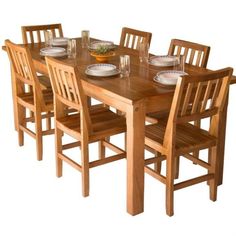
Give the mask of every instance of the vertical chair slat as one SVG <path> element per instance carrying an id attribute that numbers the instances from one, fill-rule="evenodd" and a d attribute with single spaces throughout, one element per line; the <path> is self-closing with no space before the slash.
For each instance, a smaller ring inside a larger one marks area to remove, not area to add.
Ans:
<path id="1" fill-rule="evenodd" d="M 181 116 L 184 116 L 185 115 L 187 110 L 189 106 L 189 104 L 190 98 L 192 93 L 193 83 L 189 83 L 187 89 L 186 93 L 184 97 L 184 100 L 181 111 Z"/>
<path id="2" fill-rule="evenodd" d="M 196 63 L 196 67 L 197 66 L 201 67 L 201 63 L 202 53 L 204 52 L 198 51 Z"/>
<path id="3" fill-rule="evenodd" d="M 203 86 L 200 82 L 197 86 L 197 89 L 194 99 L 191 111 L 191 115 L 192 114 L 197 112 L 199 107 L 199 103 L 200 99 Z"/>
<path id="4" fill-rule="evenodd" d="M 217 96 L 219 92 L 220 86 L 220 81 L 217 81 L 215 84 L 215 86 L 212 98 L 210 104 L 210 108 L 214 108 L 213 107 L 215 104 Z"/>
<path id="5" fill-rule="evenodd" d="M 188 63 L 192 65 L 194 61 L 195 54 L 195 50 L 193 49 L 192 48 L 190 55 L 189 62 Z"/>
<path id="6" fill-rule="evenodd" d="M 207 103 L 209 98 L 210 98 L 210 96 L 212 85 L 214 81 L 208 81 L 206 90 L 204 96 L 203 100 L 201 104 L 200 112 L 202 112 L 206 110 Z"/>

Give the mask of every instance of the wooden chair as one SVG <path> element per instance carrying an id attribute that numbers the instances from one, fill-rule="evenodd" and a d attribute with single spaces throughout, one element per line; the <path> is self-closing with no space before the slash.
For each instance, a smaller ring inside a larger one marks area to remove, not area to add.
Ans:
<path id="1" fill-rule="evenodd" d="M 45 38 L 44 33 L 46 31 L 51 31 L 54 38 L 55 37 L 63 37 L 63 33 L 62 26 L 61 24 L 49 24 L 47 25 L 37 25 L 23 26 L 21 27 L 23 42 L 25 44 L 31 43 L 32 44 L 37 43 L 41 43 L 45 42 Z M 51 87 L 50 80 L 47 76 L 37 73 L 38 79 L 42 88 L 45 89 L 50 89 Z M 28 89 L 31 90 L 31 88 Z"/>
<path id="2" fill-rule="evenodd" d="M 120 41 L 120 46 L 130 48 L 136 50 L 138 50 L 141 42 L 146 41 L 149 45 L 150 46 L 152 35 L 152 33 L 141 31 L 125 27 L 121 29 L 123 30 L 122 31 Z"/>
<path id="3" fill-rule="evenodd" d="M 45 42 L 44 32 L 47 31 L 51 31 L 53 35 L 53 37 L 63 37 L 63 32 L 61 24 L 51 24 L 47 25 L 41 25 L 27 26 L 23 26 L 21 27 L 23 42 L 24 44 L 33 43 L 40 43 Z M 43 88 L 51 88 L 51 86 L 49 78 L 43 75 L 39 75 L 38 74 L 40 83 Z"/>
<path id="4" fill-rule="evenodd" d="M 168 53 L 168 55 L 175 55 L 177 56 L 184 55 L 186 64 L 194 65 L 198 67 L 206 68 L 209 56 L 210 51 L 210 47 L 204 45 L 191 42 L 178 39 L 172 39 L 170 45 Z"/>
<path id="5" fill-rule="evenodd" d="M 41 43 L 45 41 L 44 34 L 45 31 L 51 31 L 53 35 L 53 37 L 63 37 L 63 33 L 61 24 L 48 24 L 50 25 L 45 25 L 27 26 L 23 26 L 21 27 L 22 31 L 23 42 L 24 44 L 31 43 Z"/>
<path id="6" fill-rule="evenodd" d="M 182 40 L 178 39 L 172 39 L 170 45 L 168 53 L 168 55 L 174 56 L 173 55 L 177 56 L 184 55 L 184 59 L 186 64 L 188 64 L 193 65 L 197 67 L 206 68 L 209 56 L 210 51 L 210 47 L 208 46 L 192 42 Z M 161 119 L 166 119 L 168 116 L 168 112 L 161 112 L 163 113 L 157 112 L 153 112 L 155 113 L 151 113 L 147 114 L 146 118 L 148 122 L 154 123 Z M 194 123 L 196 126 L 200 127 L 201 123 L 201 121 L 199 120 L 195 120 Z M 178 178 L 178 171 L 176 171 L 176 178 Z M 200 153 L 196 153 L 193 155 L 198 156 L 199 154 Z M 158 168 L 161 169 L 160 165 Z"/>
<path id="7" fill-rule="evenodd" d="M 57 176 L 62 177 L 62 162 L 64 161 L 82 173 L 82 192 L 83 196 L 89 196 L 89 169 L 97 166 L 121 159 L 125 157 L 125 152 L 121 149 L 106 141 L 105 138 L 121 133 L 126 131 L 126 122 L 125 118 L 110 111 L 108 107 L 96 106 L 88 106 L 87 102 L 87 98 L 84 93 L 79 75 L 78 69 L 67 65 L 62 62 L 52 58 L 46 58 L 46 61 L 54 93 L 55 109 L 55 127 L 56 149 L 56 162 Z M 74 147 L 79 145 L 81 149 L 81 159 L 80 163 L 76 162 L 66 155 L 63 150 Z M 99 159 L 94 161 L 89 161 L 89 143 L 95 142 L 99 141 Z M 76 140 L 76 142 L 62 145 L 62 136 L 64 133 L 70 136 Z M 107 147 L 118 154 L 105 158 L 105 149 Z M 73 114 L 69 114 L 64 112 L 65 107 L 70 107 L 77 111 Z"/>
<path id="8" fill-rule="evenodd" d="M 232 68 L 228 68 L 203 75 L 195 76 L 185 76 L 178 79 L 171 107 L 169 116 L 167 121 L 161 120 L 156 124 L 147 125 L 145 133 L 145 145 L 161 153 L 163 156 L 156 158 L 146 160 L 147 165 L 157 161 L 158 158 L 162 160 L 166 159 L 166 176 L 156 171 L 149 166 L 144 167 L 146 172 L 158 180 L 166 185 L 166 211 L 169 216 L 173 215 L 174 211 L 174 191 L 183 188 L 205 181 L 209 181 L 210 195 L 210 200 L 215 201 L 217 196 L 218 163 L 217 156 L 219 142 L 218 139 L 220 131 L 220 124 L 222 117 L 222 112 L 228 92 L 229 85 L 232 73 Z M 188 159 L 194 162 L 207 170 L 207 173 L 201 176 L 190 179 L 177 183 L 174 182 L 176 158 L 183 155 Z M 204 130 L 188 122 L 199 120 L 207 117 L 211 117 L 210 130 Z M 196 158 L 188 153 L 194 152 L 203 149 L 209 149 L 211 154 L 208 161 Z"/>
<path id="9" fill-rule="evenodd" d="M 33 64 L 32 60 L 31 55 L 27 47 L 20 46 L 13 43 L 6 39 L 5 43 L 9 58 L 11 63 L 12 71 L 14 74 L 14 92 L 15 96 L 13 98 L 16 105 L 15 116 L 17 123 L 17 127 L 19 143 L 20 146 L 24 145 L 24 132 L 36 139 L 37 157 L 38 160 L 42 160 L 43 150 L 42 136 L 44 135 L 53 134 L 54 130 L 52 130 L 50 126 L 47 130 L 43 131 L 42 126 L 42 118 L 49 118 L 53 116 L 51 112 L 53 109 L 53 95 L 52 90 L 46 90 L 48 89 L 41 90 L 41 89 Z M 35 131 L 32 131 L 27 125 L 31 121 L 35 121 Z M 34 113 L 34 117 L 26 117 L 26 109 Z M 31 86 L 33 91 L 26 91 L 26 86 Z"/>

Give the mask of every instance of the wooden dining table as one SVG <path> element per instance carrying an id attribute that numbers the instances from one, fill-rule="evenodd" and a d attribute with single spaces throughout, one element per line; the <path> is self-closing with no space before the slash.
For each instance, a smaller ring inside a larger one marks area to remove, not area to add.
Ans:
<path id="1" fill-rule="evenodd" d="M 152 80 L 158 71 L 171 69 L 168 67 L 158 67 L 145 63 L 140 63 L 137 51 L 128 48 L 118 47 L 115 50 L 115 56 L 109 59 L 109 63 L 119 66 L 119 56 L 125 54 L 130 55 L 131 65 L 131 72 L 129 77 L 122 77 L 118 75 L 110 77 L 92 77 L 85 74 L 85 71 L 88 65 L 98 63 L 95 58 L 91 56 L 87 48 L 81 48 L 81 38 L 77 39 L 77 54 L 75 59 L 65 57 L 58 59 L 70 65 L 77 66 L 84 90 L 87 96 L 94 98 L 125 113 L 127 126 L 127 143 L 126 147 L 127 155 L 127 212 L 132 215 L 136 215 L 144 211 L 144 140 L 145 118 L 146 114 L 150 112 L 165 111 L 170 108 L 174 91 L 174 87 L 162 86 Z M 44 58 L 40 56 L 40 49 L 44 47 L 44 43 L 40 44 L 30 44 L 26 45 L 30 50 L 36 70 L 36 71 L 47 75 L 48 73 Z M 223 173 L 225 134 L 227 107 L 226 101 L 224 112 L 224 117 L 221 121 L 221 129 L 219 134 L 220 138 L 220 149 L 218 153 L 219 162 L 220 162 L 219 184 L 222 184 Z M 185 71 L 191 75 L 205 73 L 209 72 L 210 70 L 185 64 Z M 236 82 L 236 78 L 232 77 L 232 84 Z"/>

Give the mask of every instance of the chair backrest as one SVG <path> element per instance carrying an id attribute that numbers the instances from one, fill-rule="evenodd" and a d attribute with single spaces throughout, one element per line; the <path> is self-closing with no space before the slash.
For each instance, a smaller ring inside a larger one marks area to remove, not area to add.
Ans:
<path id="1" fill-rule="evenodd" d="M 187 63 L 191 65 L 194 65 L 198 67 L 206 68 L 209 56 L 210 51 L 210 47 L 208 46 L 203 45 L 195 43 L 177 39 L 172 39 L 170 45 L 168 55 L 175 55 L 179 56 L 180 55 L 184 55 L 185 57 L 185 63 Z"/>
<path id="2" fill-rule="evenodd" d="M 67 65 L 60 61 L 50 57 L 46 57 L 46 61 L 49 73 L 49 75 L 53 90 L 54 94 L 54 100 L 56 109 L 55 110 L 55 117 L 62 116 L 64 115 L 64 112 L 61 112 L 65 106 L 75 109 L 80 112 L 81 116 L 80 116 L 82 128 L 80 129 L 83 131 L 91 132 L 91 120 L 88 108 L 87 99 L 84 93 L 79 75 L 78 69 L 75 67 Z"/>
<path id="3" fill-rule="evenodd" d="M 220 70 L 216 71 L 205 74 L 194 76 L 183 76 L 178 79 L 168 120 L 164 141 L 165 144 L 170 142 L 175 135 L 176 129 L 176 124 L 187 123 L 192 121 L 199 120 L 204 118 L 211 117 L 209 133 L 217 137 L 217 133 L 216 131 L 219 127 L 219 118 L 221 115 L 225 102 L 227 95 L 231 77 L 233 70 L 232 68 L 227 68 Z"/>
<path id="4" fill-rule="evenodd" d="M 123 30 L 122 31 L 120 41 L 120 46 L 129 48 L 133 49 L 138 50 L 139 48 L 140 43 L 145 41 L 146 42 L 150 45 L 151 41 L 152 33 L 141 31 L 125 27 L 121 29 Z"/>
<path id="5" fill-rule="evenodd" d="M 5 40 L 5 43 L 11 65 L 14 75 L 15 80 L 13 81 L 15 82 L 16 94 L 19 95 L 27 92 L 26 90 L 28 85 L 33 87 L 32 91 L 33 93 L 35 102 L 39 102 L 41 106 L 45 106 L 45 104 L 42 93 L 39 81 L 35 71 L 31 55 L 28 48 L 23 46 L 17 45 L 13 43 L 9 40 Z"/>
<path id="6" fill-rule="evenodd" d="M 50 25 L 45 25 L 27 26 L 22 26 L 21 28 L 22 32 L 23 42 L 24 44 L 31 43 L 40 43 L 45 41 L 44 32 L 47 31 L 51 31 L 53 35 L 53 37 L 63 37 L 63 33 L 61 24 L 48 24 Z"/>

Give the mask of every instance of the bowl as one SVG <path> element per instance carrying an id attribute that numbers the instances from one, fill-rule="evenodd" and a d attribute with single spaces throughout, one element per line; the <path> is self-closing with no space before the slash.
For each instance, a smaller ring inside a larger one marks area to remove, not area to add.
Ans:
<path id="1" fill-rule="evenodd" d="M 111 52 L 113 51 L 109 52 L 105 54 L 96 54 L 95 52 L 91 52 L 90 55 L 96 58 L 97 61 L 102 62 L 106 62 L 112 57 L 115 55 L 115 52 Z"/>

